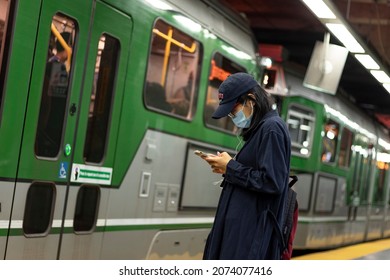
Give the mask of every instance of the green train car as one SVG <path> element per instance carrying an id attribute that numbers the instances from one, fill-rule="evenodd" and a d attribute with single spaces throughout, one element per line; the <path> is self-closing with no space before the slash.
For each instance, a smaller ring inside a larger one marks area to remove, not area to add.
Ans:
<path id="1" fill-rule="evenodd" d="M 300 209 L 298 231 L 294 246 L 298 249 L 313 249 L 335 247 L 390 236 L 390 225 L 388 216 L 390 140 L 382 128 L 340 95 L 330 96 L 302 87 L 302 74 L 285 67 L 282 88 L 274 86 L 280 83 L 272 68 L 265 70 L 259 63 L 258 46 L 247 24 L 242 18 L 210 1 L 125 0 L 0 0 L 0 255 L 5 259 L 200 259 L 213 219 L 220 192 L 219 184 L 221 176 L 211 173 L 209 167 L 193 153 L 197 148 L 206 152 L 227 151 L 234 154 L 242 144 L 231 120 L 214 120 L 210 117 L 218 104 L 218 86 L 230 73 L 249 72 L 277 98 L 281 114 L 289 126 L 293 149 L 291 172 L 300 176 L 296 187 Z"/>
<path id="2" fill-rule="evenodd" d="M 294 188 L 298 194 L 299 212 L 299 221 L 296 237 L 294 241 L 294 249 L 325 249 L 382 238 L 388 238 L 390 234 L 389 192 L 390 188 L 389 181 L 390 141 L 388 131 L 371 117 L 366 114 L 353 103 L 348 95 L 340 91 L 333 95 L 323 93 L 303 86 L 304 72 L 296 68 L 286 66 L 278 68 L 283 75 L 276 75 L 285 78 L 278 82 L 288 87 L 288 93 L 282 103 L 282 113 L 288 125 L 292 141 L 291 172 L 297 174 L 299 181 Z M 270 69 L 271 73 L 277 71 Z"/>
<path id="3" fill-rule="evenodd" d="M 259 78 L 259 68 L 256 43 L 245 21 L 237 15 L 205 1 L 122 1 L 112 0 L 104 1 L 0 0 L 1 40 L 0 102 L 0 254 L 5 259 L 124 259 L 201 258 L 205 239 L 211 226 L 220 190 L 214 183 L 222 179 L 210 171 L 201 159 L 192 153 L 196 149 L 214 152 L 218 149 L 234 152 L 238 142 L 231 122 L 223 121 L 215 122 L 209 117 L 218 104 L 218 86 L 229 74 L 241 71 L 247 72 Z"/>

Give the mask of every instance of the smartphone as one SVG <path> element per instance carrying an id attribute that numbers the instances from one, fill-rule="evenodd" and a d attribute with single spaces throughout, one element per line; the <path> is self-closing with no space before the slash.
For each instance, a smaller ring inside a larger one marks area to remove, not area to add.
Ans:
<path id="1" fill-rule="evenodd" d="M 206 157 L 209 155 L 199 150 L 195 150 L 194 153 L 196 155 L 197 155 L 201 157 Z"/>

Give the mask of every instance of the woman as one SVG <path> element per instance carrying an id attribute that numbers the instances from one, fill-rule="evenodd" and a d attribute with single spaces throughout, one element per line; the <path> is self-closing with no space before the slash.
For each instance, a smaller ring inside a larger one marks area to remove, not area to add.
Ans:
<path id="1" fill-rule="evenodd" d="M 224 152 L 203 157 L 210 165 L 213 172 L 223 174 L 222 191 L 213 226 L 206 243 L 204 254 L 204 259 L 280 259 L 282 247 L 282 242 L 276 232 L 278 228 L 273 215 L 280 225 L 282 219 L 283 207 L 288 188 L 291 147 L 291 140 L 285 123 L 278 115 L 272 96 L 262 89 L 250 74 L 242 73 L 236 73 L 229 76 L 219 87 L 220 104 L 212 116 L 216 119 L 229 116 L 237 127 L 241 129 L 241 136 L 245 143 L 234 159 L 228 153 Z"/>

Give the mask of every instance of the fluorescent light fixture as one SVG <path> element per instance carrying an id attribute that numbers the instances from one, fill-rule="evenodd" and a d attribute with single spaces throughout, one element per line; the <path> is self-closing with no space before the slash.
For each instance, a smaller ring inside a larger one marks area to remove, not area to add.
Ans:
<path id="1" fill-rule="evenodd" d="M 365 52 L 363 48 L 352 35 L 343 24 L 327 23 L 326 24 L 327 28 L 339 39 L 350 52 L 355 53 L 363 53 Z"/>
<path id="2" fill-rule="evenodd" d="M 390 94 L 390 83 L 384 83 L 383 86 Z"/>
<path id="3" fill-rule="evenodd" d="M 327 19 L 336 19 L 336 16 L 322 0 L 302 0 L 311 10 L 318 18 Z"/>
<path id="4" fill-rule="evenodd" d="M 390 77 L 384 71 L 380 70 L 371 70 L 370 72 L 380 83 L 389 84 L 390 84 Z"/>
<path id="5" fill-rule="evenodd" d="M 380 69 L 380 67 L 376 62 L 370 55 L 364 54 L 355 54 L 355 58 L 367 69 L 378 70 Z"/>

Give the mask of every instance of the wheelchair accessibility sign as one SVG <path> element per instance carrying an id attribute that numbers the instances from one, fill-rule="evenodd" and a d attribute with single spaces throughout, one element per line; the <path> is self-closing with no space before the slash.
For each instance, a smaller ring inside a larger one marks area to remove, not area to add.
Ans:
<path id="1" fill-rule="evenodd" d="M 58 178 L 62 179 L 66 179 L 67 178 L 68 170 L 68 162 L 62 162 L 61 161 L 59 170 L 58 174 Z"/>

